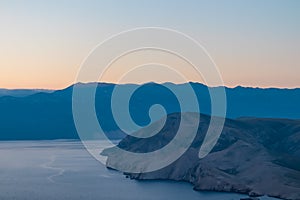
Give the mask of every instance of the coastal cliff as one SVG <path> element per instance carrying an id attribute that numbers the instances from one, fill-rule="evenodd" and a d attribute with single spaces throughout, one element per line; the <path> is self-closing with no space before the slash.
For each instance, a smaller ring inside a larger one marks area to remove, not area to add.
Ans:
<path id="1" fill-rule="evenodd" d="M 144 173 L 144 167 L 147 163 L 134 163 L 134 169 L 140 168 L 140 173 L 125 173 L 129 178 L 140 180 L 150 180 L 154 179 L 165 180 L 185 181 L 193 184 L 195 190 L 204 191 L 210 191 L 233 192 L 247 194 L 250 196 L 259 196 L 266 195 L 283 199 L 300 200 L 300 120 L 274 119 L 240 118 L 235 120 L 226 119 L 222 134 L 212 152 L 202 159 L 198 157 L 199 150 L 207 130 L 211 117 L 202 114 L 197 134 L 189 149 L 177 160 L 168 166 L 154 172 Z M 167 116 L 167 122 L 161 131 L 155 136 L 145 139 L 128 136 L 121 141 L 117 146 L 123 149 L 134 152 L 150 152 L 161 148 L 172 140 L 176 133 L 181 113 L 175 113 Z M 108 168 L 116 169 L 123 164 L 128 164 L 127 160 L 119 156 L 113 148 L 103 150 L 102 155 L 108 156 L 107 163 Z M 145 128 L 139 131 L 146 132 L 153 129 Z M 197 126 L 193 120 L 190 120 L 191 126 Z M 192 117 L 198 114 L 192 113 L 186 113 Z M 147 160 L 148 164 L 153 161 Z"/>

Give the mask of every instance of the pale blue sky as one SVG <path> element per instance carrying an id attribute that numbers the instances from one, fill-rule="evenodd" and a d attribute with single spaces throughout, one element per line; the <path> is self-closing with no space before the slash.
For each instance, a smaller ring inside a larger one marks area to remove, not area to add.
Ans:
<path id="1" fill-rule="evenodd" d="M 111 35 L 132 28 L 144 26 L 157 26 L 175 29 L 190 35 L 204 45 L 213 58 L 220 69 L 225 85 L 232 87 L 237 85 L 267 87 L 300 87 L 300 60 L 299 56 L 300 48 L 300 0 L 286 0 L 218 1 L 214 0 L 206 1 L 194 1 L 132 0 L 82 1 L 66 0 L 41 1 L 35 0 L 20 1 L 8 0 L 0 0 L 0 88 L 62 88 L 72 84 L 75 80 L 78 69 L 82 61 L 93 47 Z"/>

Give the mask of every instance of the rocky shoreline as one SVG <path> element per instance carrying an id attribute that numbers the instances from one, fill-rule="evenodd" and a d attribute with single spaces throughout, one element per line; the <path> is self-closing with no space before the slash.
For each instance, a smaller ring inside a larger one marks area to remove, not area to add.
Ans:
<path id="1" fill-rule="evenodd" d="M 153 161 L 149 160 L 144 163 L 135 163 L 133 167 L 136 169 L 140 167 L 140 173 L 126 173 L 124 174 L 132 179 L 143 180 L 166 180 L 183 181 L 188 182 L 194 185 L 194 190 L 203 191 L 211 191 L 230 192 L 246 194 L 252 197 L 257 197 L 266 195 L 272 197 L 289 200 L 300 200 L 300 122 L 296 120 L 264 119 L 254 119 L 246 118 L 235 120 L 226 120 L 222 134 L 217 144 L 209 155 L 200 160 L 198 156 L 199 149 L 204 137 L 211 117 L 202 115 L 200 124 L 197 135 L 191 146 L 178 160 L 166 167 L 156 171 L 144 173 L 143 171 L 148 164 Z M 174 125 L 180 116 L 180 114 L 173 114 L 168 116 L 170 120 L 161 131 L 156 138 L 143 139 L 139 139 L 128 136 L 120 142 L 118 146 L 128 151 L 139 152 L 150 152 L 160 148 L 172 140 L 175 132 Z M 120 165 L 131 165 L 130 161 L 123 158 L 116 154 L 114 148 L 103 150 L 102 155 L 108 156 L 107 163 L 107 167 L 114 169 L 118 169 Z M 190 117 L 197 114 L 189 113 Z M 147 129 L 141 131 L 147 131 Z"/>

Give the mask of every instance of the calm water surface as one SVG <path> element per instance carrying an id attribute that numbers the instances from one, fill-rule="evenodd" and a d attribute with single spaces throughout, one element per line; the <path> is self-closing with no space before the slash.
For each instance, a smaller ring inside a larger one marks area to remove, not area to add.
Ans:
<path id="1" fill-rule="evenodd" d="M 28 199 L 32 200 L 37 199 L 73 199 L 124 200 L 179 200 L 183 199 L 196 200 L 239 200 L 243 195 L 223 193 L 205 192 L 197 192 L 192 190 L 192 185 L 186 183 L 182 183 L 167 181 L 137 181 L 126 179 L 121 173 L 107 169 L 99 162 L 94 159 L 83 147 L 79 141 L 70 141 L 20 141 L 0 142 L 0 199 Z M 260 198 L 266 200 L 272 198 Z"/>

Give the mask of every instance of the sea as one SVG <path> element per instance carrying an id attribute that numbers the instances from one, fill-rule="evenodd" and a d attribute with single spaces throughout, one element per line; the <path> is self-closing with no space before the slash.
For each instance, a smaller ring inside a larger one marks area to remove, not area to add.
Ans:
<path id="1" fill-rule="evenodd" d="M 57 200 L 75 200 L 79 199 L 90 200 L 183 200 L 239 200 L 246 197 L 245 195 L 230 193 L 204 192 L 194 191 L 192 185 L 184 182 L 166 181 L 161 180 L 145 181 L 130 180 L 121 173 L 117 171 L 107 169 L 104 165 L 93 157 L 84 147 L 80 141 L 74 140 L 53 140 L 49 141 L 0 141 L 0 200 L 27 200 L 41 199 L 46 200 L 50 199 Z M 275 198 L 265 197 L 261 197 L 262 200 L 270 200 Z"/>

